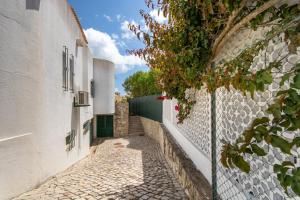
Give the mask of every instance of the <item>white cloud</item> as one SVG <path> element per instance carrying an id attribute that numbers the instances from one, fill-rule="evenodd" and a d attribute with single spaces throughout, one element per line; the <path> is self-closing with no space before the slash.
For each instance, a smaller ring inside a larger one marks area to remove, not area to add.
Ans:
<path id="1" fill-rule="evenodd" d="M 118 46 L 122 48 L 126 48 L 127 46 L 125 42 L 121 40 L 119 40 L 120 38 L 118 34 L 112 33 L 111 36 L 115 41 L 117 46 Z"/>
<path id="2" fill-rule="evenodd" d="M 119 92 L 118 88 L 115 88 L 115 92 Z"/>
<path id="3" fill-rule="evenodd" d="M 118 41 L 116 42 L 117 46 L 118 46 L 122 48 L 126 48 L 127 46 L 127 44 L 123 41 Z"/>
<path id="4" fill-rule="evenodd" d="M 102 16 L 110 22 L 113 22 L 112 18 L 109 16 L 105 14 Z"/>
<path id="5" fill-rule="evenodd" d="M 137 24 L 134 20 L 130 20 L 132 21 L 130 22 L 126 20 L 121 23 L 121 28 L 122 32 L 121 36 L 123 39 L 127 39 L 129 40 L 135 38 L 136 38 L 136 37 L 133 32 L 129 29 L 128 25 L 131 24 L 135 25 L 136 27 L 137 25 Z"/>
<path id="6" fill-rule="evenodd" d="M 151 17 L 152 17 L 159 23 L 163 23 L 167 22 L 168 19 L 165 17 L 164 17 L 162 12 L 161 11 L 158 15 L 158 10 L 156 9 L 153 10 L 149 12 L 151 13 L 149 13 Z"/>
<path id="7" fill-rule="evenodd" d="M 118 40 L 119 38 L 119 36 L 117 34 L 113 33 L 112 32 L 111 36 L 114 40 Z"/>
<path id="8" fill-rule="evenodd" d="M 143 60 L 136 56 L 132 55 L 121 55 L 117 47 L 116 41 L 109 35 L 106 33 L 99 31 L 96 30 L 92 28 L 91 28 L 84 30 L 84 31 L 87 37 L 89 44 L 94 56 L 98 58 L 105 59 L 109 60 L 116 64 L 116 71 L 119 72 L 126 72 L 136 66 L 140 66 L 146 64 Z"/>
<path id="9" fill-rule="evenodd" d="M 122 17 L 119 13 L 117 16 L 116 14 L 117 21 L 120 21 Z"/>

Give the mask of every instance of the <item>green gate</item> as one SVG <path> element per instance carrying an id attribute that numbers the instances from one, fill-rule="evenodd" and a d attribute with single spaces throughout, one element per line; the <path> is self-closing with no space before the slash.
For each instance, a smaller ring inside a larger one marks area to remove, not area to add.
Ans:
<path id="1" fill-rule="evenodd" d="M 113 137 L 113 115 L 100 115 L 98 116 L 97 117 L 97 137 Z"/>
<path id="2" fill-rule="evenodd" d="M 152 95 L 150 96 L 138 97 L 130 100 L 129 103 L 129 109 L 130 115 L 133 115 L 140 116 L 154 120 L 160 122 L 162 122 L 162 118 L 163 112 L 162 100 L 160 100 L 157 98 L 161 95 Z"/>

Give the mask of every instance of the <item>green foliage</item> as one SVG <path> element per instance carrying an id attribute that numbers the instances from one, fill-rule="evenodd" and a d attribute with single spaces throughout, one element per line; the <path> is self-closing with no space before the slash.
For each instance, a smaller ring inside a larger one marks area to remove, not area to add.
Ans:
<path id="1" fill-rule="evenodd" d="M 179 0 L 172 0 L 160 1 L 156 6 L 152 1 L 148 0 L 147 5 L 151 8 L 158 7 L 159 12 L 163 13 L 169 20 L 168 24 L 159 24 L 148 14 L 141 10 L 141 15 L 145 18 L 145 22 L 150 31 L 146 33 L 141 30 L 139 26 L 130 25 L 130 29 L 147 45 L 144 49 L 139 49 L 131 52 L 145 59 L 151 68 L 155 68 L 161 71 L 159 78 L 162 89 L 166 92 L 168 96 L 174 97 L 179 100 L 180 108 L 178 117 L 181 122 L 189 113 L 194 103 L 185 98 L 185 92 L 187 88 L 193 88 L 200 89 L 203 85 L 201 78 L 202 74 L 206 73 L 211 68 L 208 64 L 212 57 L 212 48 L 216 38 L 224 28 L 226 21 L 234 9 L 238 8 L 241 2 L 240 0 L 209 1 L 189 0 L 191 1 Z M 251 12 L 254 8 L 243 8 L 243 15 Z"/>
<path id="2" fill-rule="evenodd" d="M 126 92 L 132 97 L 148 96 L 149 95 L 160 94 L 161 92 L 156 81 L 156 79 L 159 73 L 158 70 L 150 70 L 149 72 L 145 72 L 139 71 L 130 76 L 124 81 L 123 86 L 124 87 Z"/>
<path id="3" fill-rule="evenodd" d="M 158 0 L 156 5 L 150 0 L 146 0 L 148 6 L 152 9 L 156 8 L 168 18 L 168 24 L 159 24 L 148 14 L 143 11 L 141 13 L 145 20 L 146 24 L 149 28 L 149 32 L 143 32 L 138 26 L 130 25 L 131 30 L 144 42 L 146 47 L 131 52 L 145 59 L 149 66 L 160 71 L 158 79 L 162 89 L 169 96 L 177 99 L 180 109 L 177 117 L 181 123 L 189 114 L 195 102 L 187 98 L 185 93 L 188 88 L 199 89 L 205 86 L 208 92 L 212 92 L 221 87 L 229 89 L 232 87 L 245 95 L 249 94 L 253 99 L 255 92 L 265 91 L 268 85 L 272 84 L 276 73 L 282 69 L 283 59 L 279 58 L 272 62 L 266 63 L 263 69 L 254 72 L 250 69 L 254 59 L 269 43 L 274 38 L 284 33 L 290 54 L 295 54 L 300 44 L 300 16 L 299 5 L 291 5 L 283 4 L 278 8 L 278 1 L 270 0 L 257 0 L 253 1 L 241 0 L 211 0 L 207 1 L 191 0 Z M 300 84 L 300 65 L 296 64 L 289 71 L 284 73 L 279 86 L 288 85 L 290 89 L 284 90 L 280 86 L 275 101 L 266 109 L 270 116 L 255 119 L 250 127 L 232 144 L 225 140 L 221 156 L 221 162 L 224 167 L 231 168 L 237 167 L 244 172 L 249 173 L 251 167 L 248 160 L 244 160 L 244 154 L 256 155 L 262 157 L 267 155 L 267 150 L 263 148 L 264 143 L 279 150 L 284 154 L 290 155 L 292 149 L 300 147 L 300 137 L 294 137 L 292 142 L 282 136 L 283 132 L 295 131 L 300 129 L 300 98 L 299 94 Z M 216 65 L 213 61 L 231 33 L 247 26 L 255 30 L 262 26 L 271 28 L 263 40 L 257 42 L 243 51 L 235 58 L 227 62 Z M 296 194 L 300 195 L 300 169 L 285 161 L 280 164 L 274 164 L 274 170 L 282 186 L 286 191 L 289 186 Z"/>
<path id="4" fill-rule="evenodd" d="M 191 0 L 187 1 L 183 0 L 171 0 L 157 1 L 156 5 L 153 0 L 146 0 L 147 5 L 152 9 L 155 8 L 169 18 L 167 24 L 160 24 L 154 20 L 151 16 L 143 11 L 141 13 L 145 20 L 146 25 L 150 28 L 148 33 L 141 30 L 141 26 L 130 25 L 130 29 L 143 41 L 146 47 L 142 49 L 138 49 L 130 52 L 145 59 L 148 64 L 151 68 L 159 69 L 161 72 L 158 78 L 161 85 L 162 90 L 166 92 L 168 96 L 177 98 L 181 108 L 178 114 L 179 122 L 182 122 L 189 114 L 192 107 L 195 102 L 186 99 L 185 91 L 190 88 L 199 89 L 206 85 L 210 92 L 224 85 L 227 89 L 231 85 L 244 92 L 249 91 L 253 97 L 255 91 L 264 91 L 265 85 L 271 83 L 272 79 L 270 71 L 263 70 L 257 73 L 257 77 L 252 74 L 249 70 L 253 59 L 262 48 L 266 45 L 265 41 L 258 42 L 254 48 L 250 48 L 241 54 L 238 58 L 233 60 L 222 67 L 220 66 L 213 68 L 213 60 L 220 47 L 222 42 L 226 41 L 226 34 L 248 16 L 254 13 L 256 17 L 251 19 L 245 24 L 255 29 L 260 26 L 267 26 L 274 25 L 273 21 L 277 19 L 276 24 L 280 26 L 289 22 L 298 14 L 297 6 L 288 6 L 284 3 L 281 7 L 277 8 L 274 3 L 264 9 L 263 12 L 257 12 L 258 8 L 263 7 L 271 0 L 261 0 L 253 2 L 250 7 L 245 0 L 215 0 L 207 1 Z M 295 35 L 294 31 L 289 31 L 291 35 Z M 272 63 L 275 67 L 280 63 Z M 273 33 L 269 38 L 274 37 Z"/>
<path id="5" fill-rule="evenodd" d="M 275 164 L 273 169 L 276 174 L 277 172 L 277 177 L 280 183 L 287 193 L 287 188 L 290 187 L 291 187 L 294 192 L 299 196 L 300 196 L 300 169 L 299 167 L 295 167 L 294 163 L 293 163 L 289 161 L 284 161 L 281 165 L 279 164 Z"/>

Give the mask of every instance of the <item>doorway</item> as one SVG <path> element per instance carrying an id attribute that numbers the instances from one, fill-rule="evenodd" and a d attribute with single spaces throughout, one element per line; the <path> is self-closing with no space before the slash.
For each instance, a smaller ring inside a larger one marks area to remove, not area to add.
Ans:
<path id="1" fill-rule="evenodd" d="M 97 118 L 97 137 L 113 137 L 113 115 L 98 115 Z"/>

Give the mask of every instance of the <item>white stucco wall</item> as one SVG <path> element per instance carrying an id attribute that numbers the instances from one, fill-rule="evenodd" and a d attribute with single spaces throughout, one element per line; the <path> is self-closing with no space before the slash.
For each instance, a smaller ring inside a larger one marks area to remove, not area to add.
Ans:
<path id="1" fill-rule="evenodd" d="M 212 182 L 211 177 L 212 177 L 211 168 L 211 161 L 210 157 L 206 155 L 203 151 L 200 150 L 198 146 L 193 143 L 191 138 L 188 138 L 184 132 L 186 130 L 180 128 L 181 125 L 178 125 L 177 122 L 178 121 L 176 117 L 177 113 L 177 111 L 175 111 L 175 107 L 177 104 L 176 98 L 171 100 L 164 100 L 163 103 L 163 123 L 187 155 L 193 162 L 198 170 L 201 171 L 201 172 L 210 183 Z M 201 135 L 199 127 L 194 127 L 195 131 L 200 133 L 198 134 Z M 188 129 L 188 131 L 193 131 L 192 129 Z"/>
<path id="2" fill-rule="evenodd" d="M 94 59 L 94 69 L 93 73 L 95 84 L 95 91 L 94 106 L 93 104 L 94 110 L 94 114 L 96 115 L 113 114 L 115 111 L 115 106 L 114 102 L 115 97 L 114 92 L 115 88 L 114 77 L 115 67 L 113 63 L 109 61 L 100 59 Z"/>
<path id="3" fill-rule="evenodd" d="M 25 9 L 25 1 L 15 0 L 2 0 L 0 8 L 0 125 L 0 199 L 9 199 L 36 186 L 51 176 L 65 169 L 88 154 L 89 150 L 89 133 L 83 134 L 83 123 L 93 117 L 92 98 L 90 101 L 91 107 L 73 108 L 73 100 L 74 94 L 69 91 L 63 91 L 62 84 L 62 51 L 65 44 L 69 49 L 69 53 L 75 55 L 75 91 L 82 90 L 89 91 L 90 81 L 93 77 L 93 59 L 88 47 L 78 47 L 76 57 L 76 39 L 82 38 L 79 27 L 66 1 L 58 0 L 42 0 L 38 11 Z M 75 146 L 70 152 L 66 151 L 65 137 L 72 129 L 76 130 Z"/>

